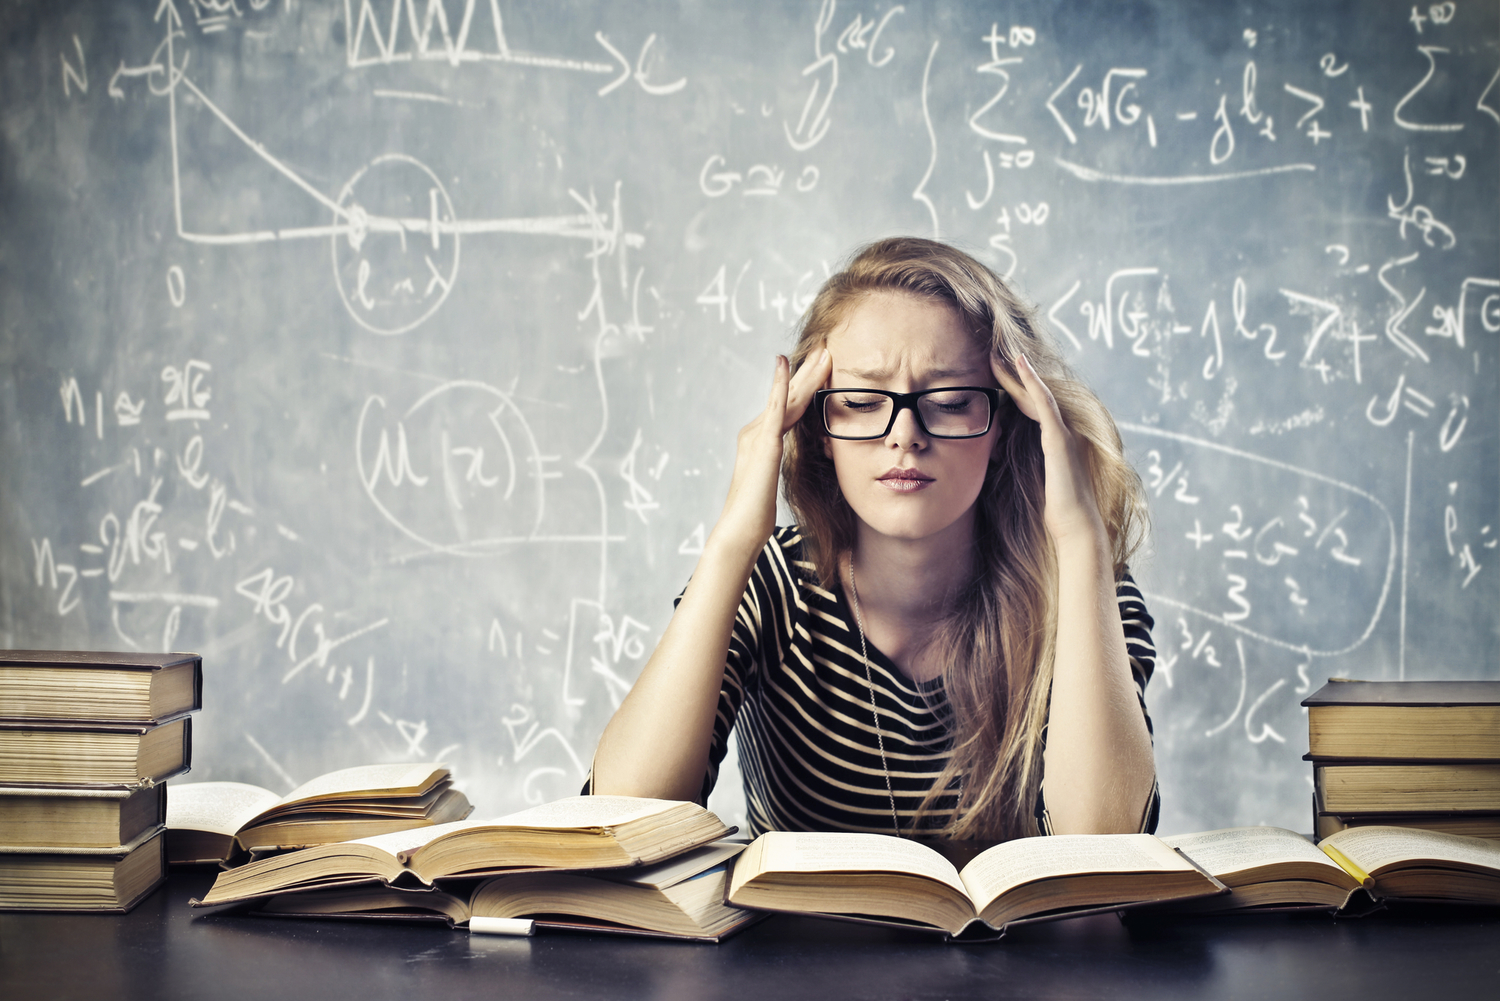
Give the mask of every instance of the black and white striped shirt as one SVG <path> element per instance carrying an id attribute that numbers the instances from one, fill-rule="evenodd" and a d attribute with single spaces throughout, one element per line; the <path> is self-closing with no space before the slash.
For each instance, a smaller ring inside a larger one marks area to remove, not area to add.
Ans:
<path id="1" fill-rule="evenodd" d="M 841 588 L 833 593 L 818 586 L 812 564 L 803 560 L 800 530 L 791 526 L 777 530 L 757 559 L 734 622 L 716 715 L 709 767 L 701 795 L 706 802 L 736 724 L 750 832 L 825 830 L 892 833 L 891 801 L 872 717 L 870 689 L 853 617 Z M 873 644 L 867 648 L 886 761 L 902 829 L 910 828 L 919 805 L 949 759 L 949 733 L 938 713 L 944 700 L 942 677 L 924 683 L 911 681 Z M 1153 622 L 1128 574 L 1116 588 L 1132 672 L 1145 714 L 1144 689 L 1156 661 L 1150 630 Z M 938 799 L 921 826 L 935 831 L 949 824 L 957 793 Z M 1160 796 L 1154 788 L 1141 828 L 1154 831 Z M 1040 794 L 1035 808 L 1040 830 L 1051 830 Z"/>

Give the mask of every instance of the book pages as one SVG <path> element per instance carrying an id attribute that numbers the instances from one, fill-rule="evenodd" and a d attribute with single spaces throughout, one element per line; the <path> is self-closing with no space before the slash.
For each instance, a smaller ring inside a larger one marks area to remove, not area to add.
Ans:
<path id="1" fill-rule="evenodd" d="M 466 820 L 431 826 L 419 827 L 356 840 L 351 843 L 368 845 L 405 862 L 404 853 L 410 853 L 445 835 L 462 830 L 492 826 L 495 822 Z"/>
<path id="2" fill-rule="evenodd" d="M 1334 847 L 1372 875 L 1378 875 L 1379 870 L 1415 860 L 1427 859 L 1500 872 L 1500 842 L 1410 828 L 1373 826 L 1347 829 L 1324 839 L 1320 844 Z"/>
<path id="3" fill-rule="evenodd" d="M 488 822 L 497 826 L 545 828 L 576 828 L 609 827 L 652 816 L 681 805 L 678 801 L 618 796 L 576 796 L 560 799 Z"/>
<path id="4" fill-rule="evenodd" d="M 339 770 L 322 775 L 310 780 L 279 800 L 278 805 L 283 806 L 326 796 L 349 796 L 377 790 L 415 790 L 423 786 L 435 772 L 447 770 L 445 765 L 426 763 L 397 763 L 359 766 Z"/>
<path id="5" fill-rule="evenodd" d="M 1311 842 L 1297 833 L 1282 828 L 1253 826 L 1215 830 L 1160 838 L 1164 843 L 1185 853 L 1206 870 L 1230 885 L 1235 885 L 1223 877 L 1230 874 L 1273 863 L 1295 861 L 1327 866 L 1332 876 L 1342 876 L 1343 870 Z"/>
<path id="6" fill-rule="evenodd" d="M 761 836 L 764 848 L 759 864 L 762 871 L 818 872 L 823 871 L 892 871 L 923 876 L 947 885 L 968 897 L 965 885 L 952 865 L 935 851 L 916 842 L 887 835 L 856 833 L 812 833 L 772 832 Z"/>
<path id="7" fill-rule="evenodd" d="M 169 785 L 166 824 L 169 829 L 203 831 L 233 837 L 245 823 L 279 802 L 280 798 L 273 792 L 257 786 L 235 782 L 203 782 Z"/>
<path id="8" fill-rule="evenodd" d="M 1018 839 L 995 846 L 978 856 L 964 868 L 961 877 L 977 912 L 983 912 L 991 902 L 1010 889 L 1037 880 L 1069 875 L 1166 871 L 1195 871 L 1191 865 L 1155 836 L 1144 834 L 1122 835 L 1059 835 Z"/>

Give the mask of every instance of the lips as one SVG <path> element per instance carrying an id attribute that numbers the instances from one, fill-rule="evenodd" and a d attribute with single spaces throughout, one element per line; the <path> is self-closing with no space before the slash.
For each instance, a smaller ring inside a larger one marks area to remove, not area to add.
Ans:
<path id="1" fill-rule="evenodd" d="M 920 490 L 935 480 L 913 468 L 896 467 L 889 470 L 877 479 L 888 488 L 900 492 L 908 492 Z"/>

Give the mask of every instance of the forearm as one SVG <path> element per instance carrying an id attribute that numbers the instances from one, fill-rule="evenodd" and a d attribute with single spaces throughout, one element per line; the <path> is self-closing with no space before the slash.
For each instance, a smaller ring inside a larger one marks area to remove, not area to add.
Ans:
<path id="1" fill-rule="evenodd" d="M 700 563 L 654 653 L 601 736 L 594 759 L 593 792 L 694 801 L 699 796 L 706 771 L 726 657 L 737 610 L 759 550 L 752 541 L 723 539 L 717 532 L 707 541 Z"/>
<path id="2" fill-rule="evenodd" d="M 1124 833 L 1138 830 L 1155 777 L 1152 747 L 1128 661 L 1115 590 L 1111 556 L 1101 531 L 1094 539 L 1070 541 L 1058 547 L 1058 625 L 1044 776 L 1045 799 L 1055 833 Z"/>

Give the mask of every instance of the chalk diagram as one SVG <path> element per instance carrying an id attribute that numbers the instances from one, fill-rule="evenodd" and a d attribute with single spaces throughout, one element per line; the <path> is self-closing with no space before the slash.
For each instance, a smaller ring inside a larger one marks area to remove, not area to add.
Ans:
<path id="1" fill-rule="evenodd" d="M 162 0 L 155 17 L 166 33 L 146 65 L 120 65 L 110 80 L 108 93 L 123 100 L 122 79 L 144 77 L 153 95 L 167 98 L 175 228 L 179 238 L 187 242 L 217 246 L 329 238 L 336 288 L 350 316 L 368 332 L 386 336 L 409 333 L 442 307 L 458 277 L 461 237 L 492 234 L 558 237 L 612 245 L 622 238 L 630 247 L 644 244 L 641 234 L 623 233 L 618 216 L 612 221 L 598 211 L 505 218 L 460 218 L 444 185 L 429 167 L 406 153 L 385 153 L 362 165 L 334 196 L 320 190 L 248 134 L 187 74 L 192 53 L 174 0 Z M 178 90 L 190 95 L 255 155 L 332 215 L 329 223 L 212 233 L 196 231 L 184 218 Z M 382 34 L 370 0 L 361 0 L 357 16 L 347 2 L 350 67 L 418 60 L 445 61 L 454 66 L 483 60 L 584 73 L 624 73 L 600 90 L 601 95 L 633 76 L 648 93 L 674 93 L 685 81 L 659 87 L 645 82 L 644 61 L 655 36 L 647 40 L 634 71 L 601 34 L 595 36 L 621 66 L 512 51 L 505 40 L 497 0 L 488 2 L 496 49 L 484 52 L 468 47 L 477 2 L 468 0 L 456 35 L 450 31 L 442 3 L 429 2 L 423 19 L 417 15 L 416 0 L 392 0 L 388 31 Z M 403 11 L 411 40 L 407 50 L 400 47 Z M 367 32 L 376 54 L 365 55 Z"/>

